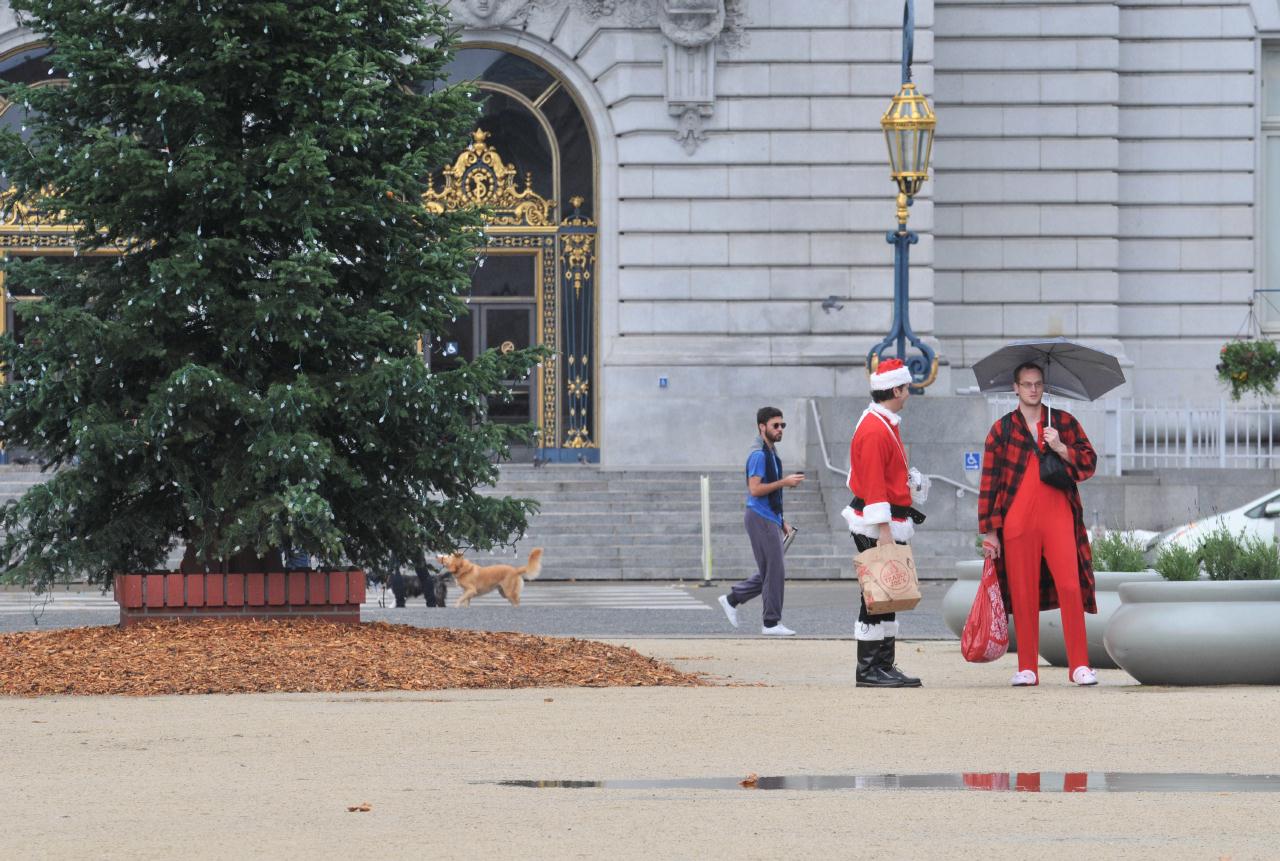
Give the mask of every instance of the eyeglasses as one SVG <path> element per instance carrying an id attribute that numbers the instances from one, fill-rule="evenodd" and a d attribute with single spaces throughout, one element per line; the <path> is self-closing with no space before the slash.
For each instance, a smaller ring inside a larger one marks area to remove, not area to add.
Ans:
<path id="1" fill-rule="evenodd" d="M 771 430 L 776 430 L 785 429 L 788 425 L 784 422 L 779 423 L 775 423 L 767 425 L 767 428 Z"/>
<path id="2" fill-rule="evenodd" d="M 1031 382 L 1022 382 L 1016 383 L 1019 387 L 1027 389 L 1041 389 L 1045 386 L 1043 381 L 1035 381 Z"/>

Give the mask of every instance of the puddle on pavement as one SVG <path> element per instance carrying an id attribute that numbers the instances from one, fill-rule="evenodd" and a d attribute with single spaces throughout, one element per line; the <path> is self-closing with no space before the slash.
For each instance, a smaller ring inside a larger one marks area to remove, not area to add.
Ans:
<path id="1" fill-rule="evenodd" d="M 802 775 L 723 778 L 691 778 L 635 780 L 499 780 L 498 785 L 524 788 L 649 790 L 656 789 L 780 790 L 816 791 L 823 790 L 955 790 L 1002 792 L 1275 792 L 1280 791 L 1280 775 L 1220 773 L 1216 774 L 1181 773 L 1071 772 L 885 774 L 873 775 Z"/>

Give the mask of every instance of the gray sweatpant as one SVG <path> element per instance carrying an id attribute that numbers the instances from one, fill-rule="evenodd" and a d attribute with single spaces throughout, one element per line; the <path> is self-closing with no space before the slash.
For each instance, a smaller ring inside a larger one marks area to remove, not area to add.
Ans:
<path id="1" fill-rule="evenodd" d="M 748 509 L 744 513 L 744 524 L 758 568 L 755 575 L 734 585 L 731 590 L 730 603 L 736 606 L 763 594 L 763 623 L 767 628 L 781 622 L 785 577 L 781 527 L 776 523 Z"/>

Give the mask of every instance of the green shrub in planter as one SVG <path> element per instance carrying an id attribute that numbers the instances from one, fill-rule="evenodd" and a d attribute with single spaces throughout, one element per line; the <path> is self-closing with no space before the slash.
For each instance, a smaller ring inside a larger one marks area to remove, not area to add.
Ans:
<path id="1" fill-rule="evenodd" d="M 1112 531 L 1103 534 L 1091 542 L 1094 571 L 1133 572 L 1147 570 L 1144 547 L 1128 533 L 1117 531 Z"/>
<path id="2" fill-rule="evenodd" d="M 1210 580 L 1265 580 L 1280 579 L 1280 557 L 1275 540 L 1231 534 L 1225 527 L 1212 533 L 1202 540 L 1198 548 L 1198 554 Z"/>
<path id="3" fill-rule="evenodd" d="M 1188 548 L 1177 545 L 1169 545 L 1158 551 L 1154 563 L 1154 568 L 1165 580 L 1174 581 L 1188 581 L 1198 579 L 1200 574 L 1200 561 L 1196 552 Z"/>
<path id="4" fill-rule="evenodd" d="M 1240 559 L 1240 568 L 1235 579 L 1260 580 L 1280 580 L 1280 553 L 1275 540 L 1256 537 L 1251 537 L 1244 542 Z"/>
<path id="5" fill-rule="evenodd" d="M 1243 535 L 1235 536 L 1223 526 L 1201 539 L 1197 549 L 1197 553 L 1210 580 L 1230 580 L 1237 579 L 1234 574 L 1238 567 Z"/>

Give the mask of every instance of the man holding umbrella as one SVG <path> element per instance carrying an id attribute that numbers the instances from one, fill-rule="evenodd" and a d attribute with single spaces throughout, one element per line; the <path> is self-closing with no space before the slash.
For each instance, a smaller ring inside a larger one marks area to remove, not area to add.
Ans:
<path id="1" fill-rule="evenodd" d="M 995 422 L 986 438 L 979 506 L 979 530 L 983 535 L 983 556 L 994 560 L 1007 607 L 1012 607 L 1018 638 L 1018 672 L 1011 678 L 1014 686 L 1038 685 L 1038 611 L 1060 608 L 1071 681 L 1078 685 L 1095 685 L 1098 677 L 1088 665 L 1084 612 L 1097 613 L 1091 553 L 1077 483 L 1088 479 L 1096 469 L 1097 455 L 1077 419 L 1061 409 L 1049 410 L 1043 401 L 1046 389 L 1091 399 L 1124 381 L 1115 358 L 1061 339 L 1045 342 L 1024 342 L 1006 347 L 974 366 L 981 388 L 989 391 L 1003 379 L 1018 397 L 1018 407 Z M 1047 373 L 1056 375 L 1052 386 L 1046 379 Z M 1077 365 L 1067 358 L 1076 352 Z"/>

